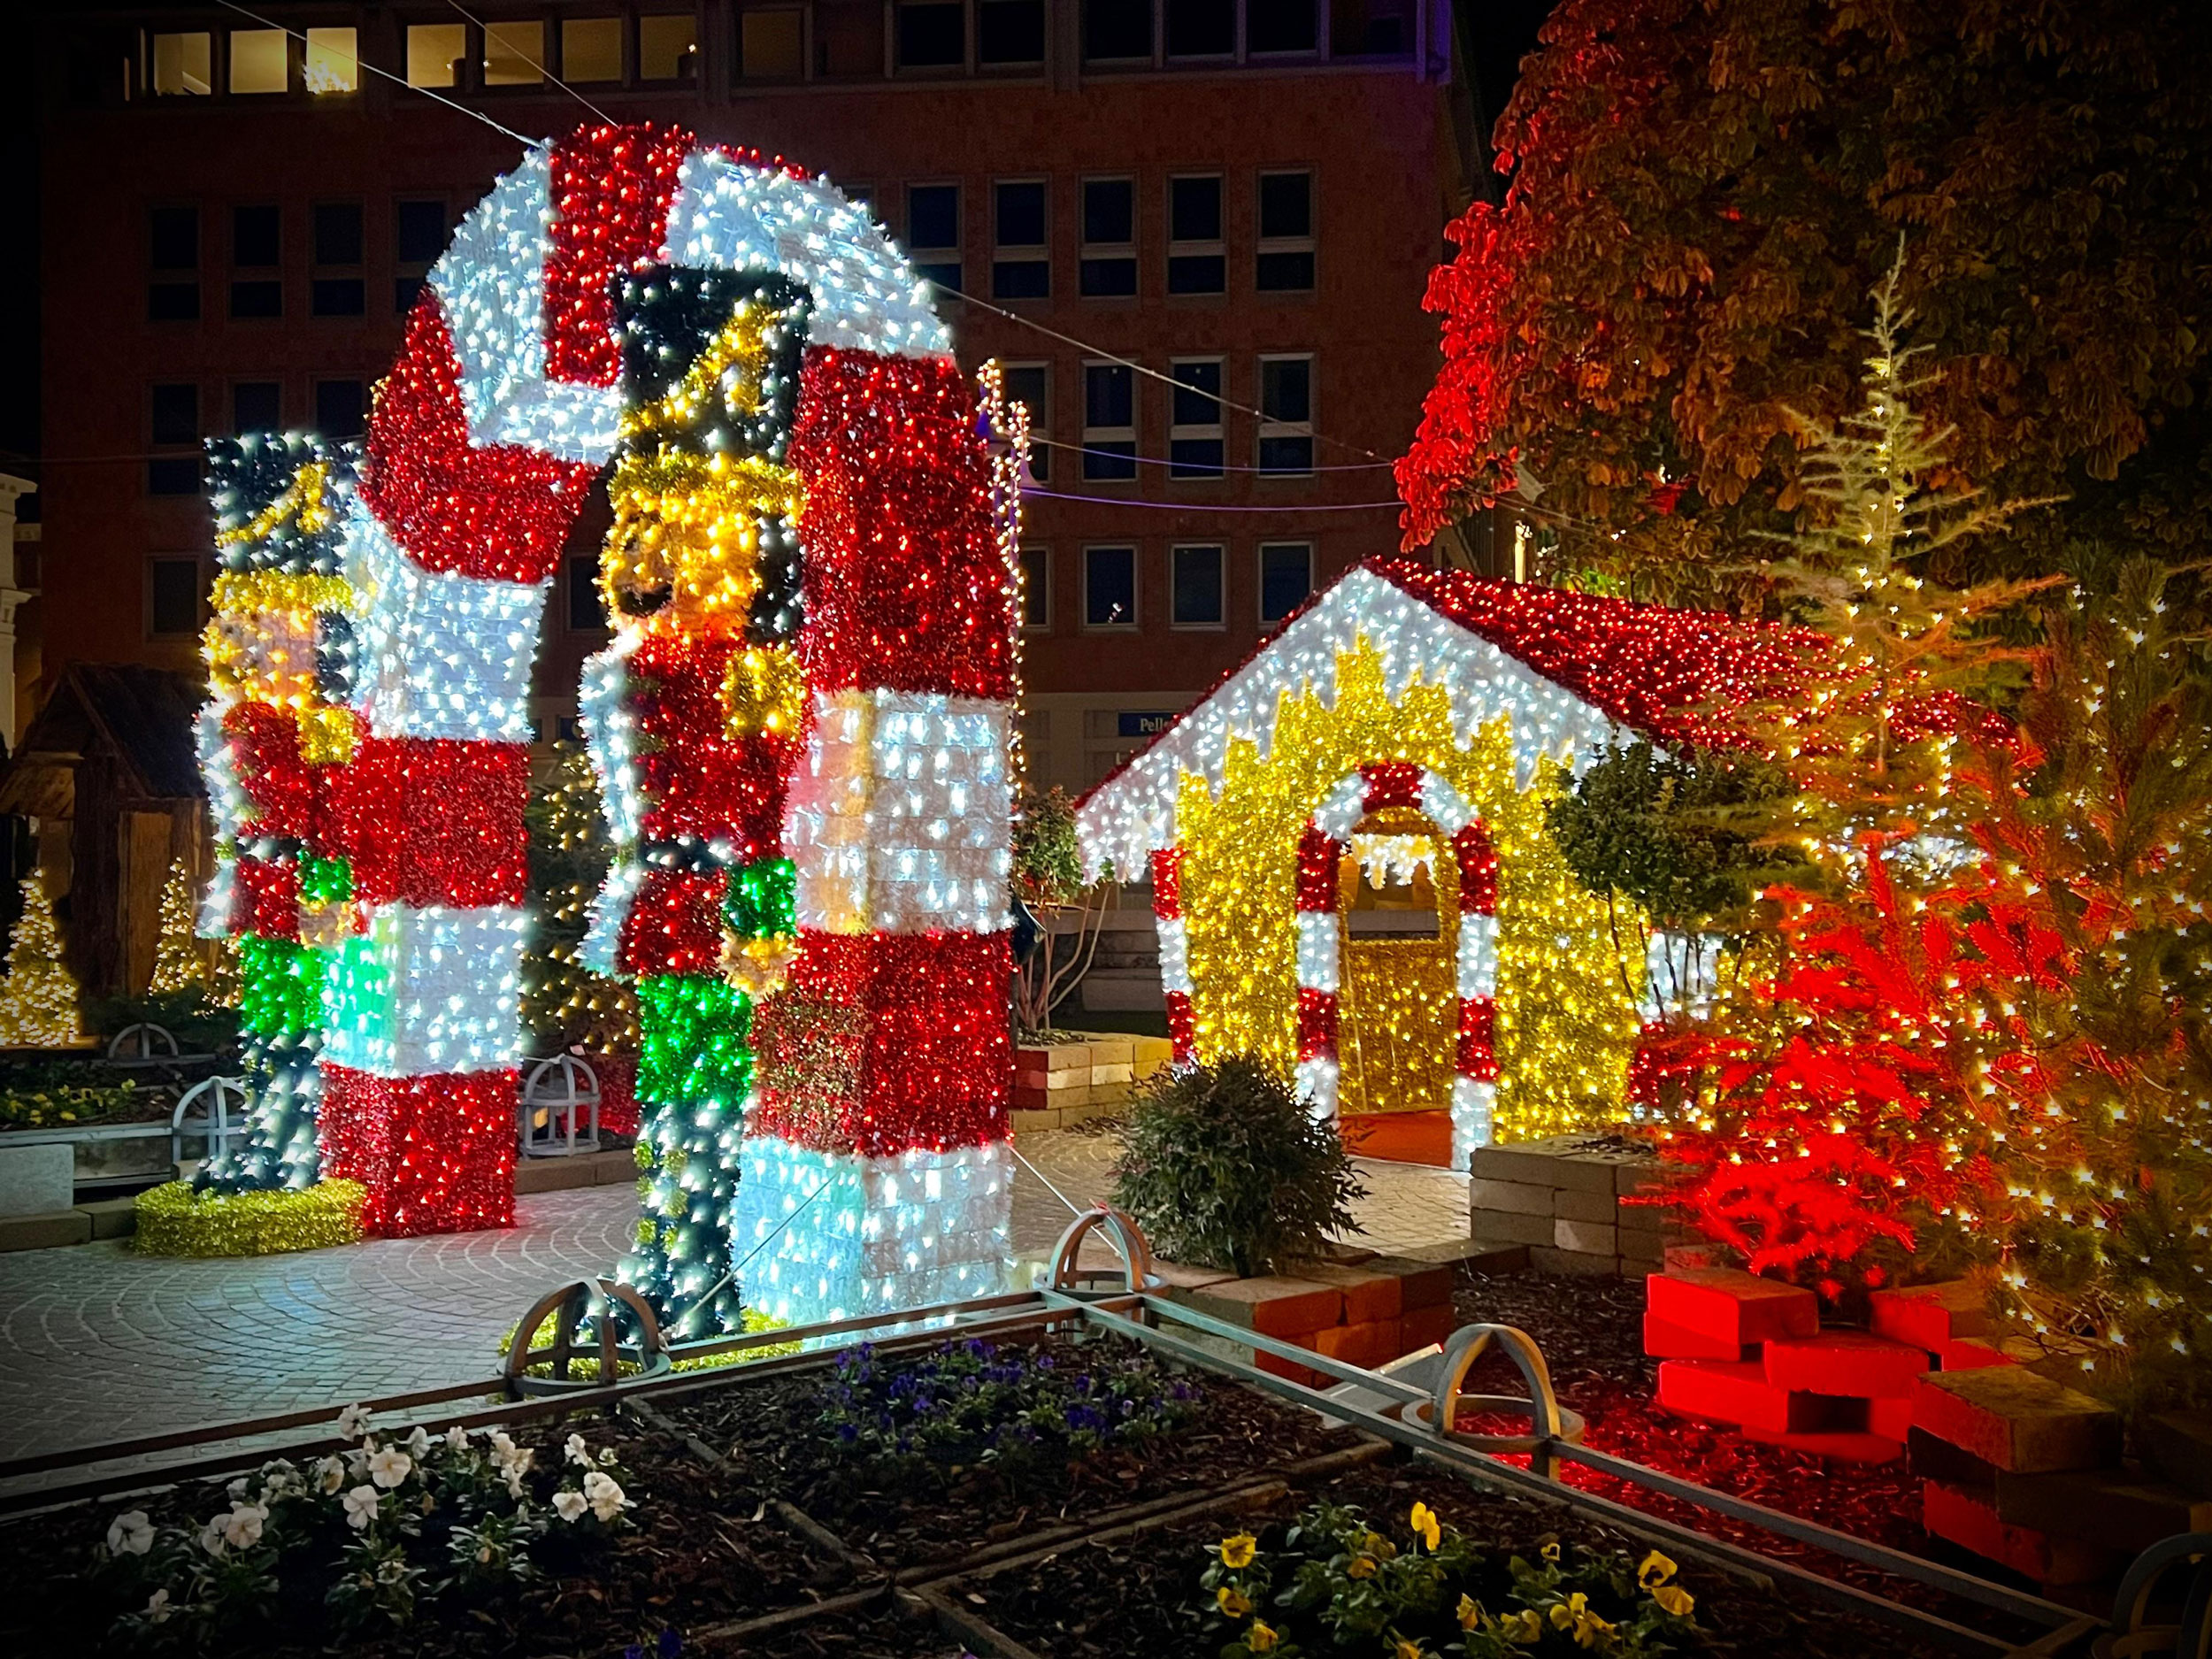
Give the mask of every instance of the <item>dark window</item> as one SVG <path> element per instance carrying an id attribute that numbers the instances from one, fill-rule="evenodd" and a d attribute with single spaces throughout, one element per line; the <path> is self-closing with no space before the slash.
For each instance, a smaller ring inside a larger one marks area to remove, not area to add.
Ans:
<path id="1" fill-rule="evenodd" d="M 1166 54 L 1171 58 L 1233 55 L 1235 48 L 1235 0 L 1166 0 Z"/>
<path id="2" fill-rule="evenodd" d="M 597 578 L 598 562 L 595 556 L 572 557 L 567 560 L 567 623 L 571 632 L 605 632 L 610 626 Z"/>
<path id="3" fill-rule="evenodd" d="M 959 66 L 965 60 L 964 9 L 961 0 L 900 0 L 896 12 L 897 62 L 900 68 Z"/>
<path id="4" fill-rule="evenodd" d="M 1083 0 L 1083 55 L 1087 60 L 1150 58 L 1153 50 L 1152 0 Z"/>
<path id="5" fill-rule="evenodd" d="M 1134 250 L 1134 182 L 1125 179 L 1094 179 L 1082 181 L 1083 249 L 1079 275 L 1081 294 L 1094 297 L 1128 297 L 1137 293 L 1137 268 Z"/>
<path id="6" fill-rule="evenodd" d="M 190 383 L 156 384 L 150 390 L 151 440 L 156 446 L 196 445 L 201 438 L 197 385 Z"/>
<path id="7" fill-rule="evenodd" d="M 1260 362 L 1260 406 L 1263 416 L 1260 430 L 1258 463 L 1263 472 L 1310 473 L 1313 461 L 1312 414 L 1312 359 L 1302 357 L 1263 357 Z"/>
<path id="8" fill-rule="evenodd" d="M 359 278 L 328 279 L 317 277 L 311 283 L 311 302 L 313 314 L 321 317 L 356 317 L 363 315 L 365 310 L 365 282 Z"/>
<path id="9" fill-rule="evenodd" d="M 1409 0 L 1334 0 L 1331 13 L 1331 45 L 1333 55 L 1342 57 L 1399 55 L 1410 50 Z"/>
<path id="10" fill-rule="evenodd" d="M 1171 178 L 1169 188 L 1170 248 L 1167 272 L 1168 291 L 1171 294 L 1217 294 L 1225 291 L 1225 257 L 1222 242 L 1221 180 L 1218 176 Z"/>
<path id="11" fill-rule="evenodd" d="M 429 265 L 442 254 L 446 234 L 445 204 L 435 201 L 402 201 L 395 206 L 395 250 L 396 261 L 403 265 Z"/>
<path id="12" fill-rule="evenodd" d="M 280 209 L 274 205 L 236 206 L 233 212 L 233 265 L 243 267 L 270 267 L 280 265 Z"/>
<path id="13" fill-rule="evenodd" d="M 159 207 L 150 210 L 150 221 L 148 318 L 156 321 L 196 319 L 199 315 L 199 215 L 196 207 Z"/>
<path id="14" fill-rule="evenodd" d="M 338 441 L 359 436 L 364 429 L 365 409 L 365 387 L 359 380 L 318 380 L 315 387 L 316 428 L 321 436 Z"/>
<path id="15" fill-rule="evenodd" d="M 238 319 L 257 319 L 280 317 L 282 313 L 282 283 L 279 279 L 235 279 L 230 283 L 229 311 L 231 318 Z"/>
<path id="16" fill-rule="evenodd" d="M 1225 448 L 1221 411 L 1222 364 L 1217 359 L 1171 362 L 1170 373 L 1175 383 L 1171 396 L 1170 449 L 1170 479 L 1220 477 L 1225 470 Z"/>
<path id="17" fill-rule="evenodd" d="M 909 250 L 914 257 L 918 274 L 956 292 L 963 287 L 960 255 L 960 189 L 956 184 L 909 186 L 907 193 Z"/>
<path id="18" fill-rule="evenodd" d="M 1259 242 L 1256 264 L 1256 287 L 1262 291 L 1302 291 L 1314 287 L 1315 264 L 1311 174 L 1307 172 L 1263 173 L 1259 180 Z"/>
<path id="19" fill-rule="evenodd" d="M 1002 182 L 995 186 L 995 253 L 993 268 L 994 297 L 1008 299 L 1048 298 L 1050 289 L 1050 264 L 1043 252 L 1047 241 L 1047 185 L 1039 181 Z"/>
<path id="20" fill-rule="evenodd" d="M 1126 481 L 1136 477 L 1133 404 L 1134 373 L 1127 365 L 1092 363 L 1085 365 L 1084 478 L 1095 480 Z"/>
<path id="21" fill-rule="evenodd" d="M 148 614 L 149 633 L 155 637 L 187 637 L 197 633 L 200 626 L 201 595 L 201 562 L 196 557 L 157 557 L 150 561 Z"/>
<path id="22" fill-rule="evenodd" d="M 1088 627 L 1133 627 L 1137 623 L 1135 548 L 1127 546 L 1091 548 L 1085 549 L 1084 625 Z"/>
<path id="23" fill-rule="evenodd" d="M 1223 549 L 1217 545 L 1175 547 L 1171 552 L 1171 624 L 1182 626 L 1220 626 L 1224 621 Z"/>
<path id="24" fill-rule="evenodd" d="M 981 0 L 978 12 L 978 58 L 984 65 L 1028 64 L 1041 62 L 1044 55 L 1044 0 Z"/>
<path id="25" fill-rule="evenodd" d="M 1263 624 L 1279 623 L 1310 595 L 1312 585 L 1312 549 L 1305 543 L 1263 544 L 1259 548 L 1261 618 Z"/>
<path id="26" fill-rule="evenodd" d="M 1048 481 L 1050 449 L 1040 441 L 1049 434 L 1049 365 L 1045 364 L 1008 365 L 1003 371 L 1003 384 L 1008 399 L 1025 404 L 1028 413 L 1033 441 L 1029 447 L 1028 471 L 1031 479 L 1040 483 Z"/>
<path id="27" fill-rule="evenodd" d="M 362 210 L 357 204 L 325 204 L 315 205 L 312 214 L 314 263 L 319 266 L 358 266 L 363 261 Z"/>
<path id="28" fill-rule="evenodd" d="M 274 381 L 236 382 L 233 388 L 233 433 L 239 435 L 279 431 L 282 428 L 280 385 Z"/>
<path id="29" fill-rule="evenodd" d="M 1313 51 L 1317 42 L 1315 0 L 1263 0 L 1248 7 L 1247 47 L 1251 53 Z"/>
<path id="30" fill-rule="evenodd" d="M 1022 621 L 1025 628 L 1048 629 L 1051 622 L 1051 565 L 1049 549 L 1039 546 L 1022 549 L 1023 590 Z"/>

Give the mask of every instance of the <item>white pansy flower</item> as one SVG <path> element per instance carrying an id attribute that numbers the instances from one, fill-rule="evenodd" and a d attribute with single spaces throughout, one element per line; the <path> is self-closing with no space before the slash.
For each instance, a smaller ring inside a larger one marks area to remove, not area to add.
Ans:
<path id="1" fill-rule="evenodd" d="M 524 1495 L 526 1489 L 521 1471 L 511 1464 L 503 1472 L 507 1488 L 511 1495 L 518 1499 Z"/>
<path id="2" fill-rule="evenodd" d="M 341 1437 L 349 1440 L 358 1439 L 365 1433 L 372 1415 L 368 1409 L 359 1404 L 352 1404 L 342 1409 L 337 1419 L 337 1428 Z"/>
<path id="3" fill-rule="evenodd" d="M 165 1587 L 154 1590 L 145 1610 L 145 1615 L 152 1623 L 158 1624 L 165 1622 L 174 1609 L 170 1605 L 171 1598 L 169 1590 Z"/>
<path id="4" fill-rule="evenodd" d="M 259 1541 L 267 1515 L 267 1510 L 260 1506 L 242 1503 L 235 1503 L 231 1511 L 220 1519 L 225 1541 L 233 1548 L 248 1548 Z"/>
<path id="5" fill-rule="evenodd" d="M 610 1476 L 595 1471 L 584 1476 L 583 1493 L 595 1517 L 603 1522 L 611 1522 L 624 1508 L 634 1507 L 634 1502 L 626 1497 L 619 1484 Z"/>
<path id="6" fill-rule="evenodd" d="M 225 1553 L 226 1546 L 223 1532 L 224 1517 L 218 1516 L 210 1519 L 202 1528 L 197 1540 L 204 1552 L 212 1556 L 219 1556 Z"/>
<path id="7" fill-rule="evenodd" d="M 572 1523 L 579 1519 L 589 1506 L 588 1502 L 580 1492 L 564 1490 L 556 1494 L 552 1500 L 552 1506 L 563 1522 Z"/>
<path id="8" fill-rule="evenodd" d="M 154 1536 L 154 1530 L 145 1511 L 134 1509 L 118 1516 L 108 1529 L 106 1542 L 111 1552 L 117 1555 L 144 1555 L 150 1550 Z"/>
<path id="9" fill-rule="evenodd" d="M 469 1438 L 467 1430 L 462 1425 L 457 1424 L 449 1428 L 445 1437 L 445 1441 L 449 1450 L 457 1454 L 467 1450 Z"/>
<path id="10" fill-rule="evenodd" d="M 591 1467 L 591 1459 L 588 1448 L 583 1436 L 579 1432 L 571 1432 L 565 1444 L 565 1455 L 567 1460 L 587 1468 Z"/>
<path id="11" fill-rule="evenodd" d="M 426 1430 L 419 1425 L 411 1431 L 405 1443 L 409 1453 L 419 1461 L 425 1456 L 430 1448 L 430 1439 Z"/>
<path id="12" fill-rule="evenodd" d="M 406 1454 L 394 1448 L 385 1448 L 375 1452 L 367 1460 L 368 1471 L 373 1481 L 379 1487 L 388 1489 L 396 1487 L 405 1480 L 413 1466 L 413 1460 Z"/>
<path id="13" fill-rule="evenodd" d="M 247 1477 L 241 1476 L 229 1482 L 226 1488 L 227 1494 L 234 1501 L 242 1500 L 248 1491 L 250 1483 Z"/>
<path id="14" fill-rule="evenodd" d="M 342 1502 L 348 1525 L 356 1530 L 365 1530 L 377 1516 L 380 1502 L 380 1495 L 374 1487 L 362 1484 L 345 1493 Z"/>
<path id="15" fill-rule="evenodd" d="M 318 1488 L 325 1494 L 334 1494 L 343 1484 L 347 1472 L 346 1460 L 334 1455 L 324 1457 L 315 1465 Z"/>

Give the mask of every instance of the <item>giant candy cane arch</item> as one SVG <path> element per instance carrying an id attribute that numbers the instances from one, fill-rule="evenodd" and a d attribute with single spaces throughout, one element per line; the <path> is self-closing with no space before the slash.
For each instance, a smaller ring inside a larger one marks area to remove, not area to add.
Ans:
<path id="1" fill-rule="evenodd" d="M 769 1099 L 746 1161 L 752 1235 L 780 1233 L 770 1300 L 788 1315 L 912 1302 L 923 1292 L 989 1286 L 1004 1252 L 1008 1183 L 1007 735 L 1015 676 L 1013 589 L 976 402 L 914 273 L 863 209 L 793 168 L 699 142 L 680 129 L 594 127 L 532 152 L 462 222 L 408 322 L 403 354 L 379 390 L 345 533 L 346 572 L 359 593 L 352 691 L 358 735 L 330 791 L 336 837 L 349 856 L 356 921 L 325 996 L 323 1172 L 366 1184 L 368 1230 L 390 1235 L 508 1224 L 511 1217 L 512 1100 L 518 1056 L 529 673 L 553 571 L 572 523 L 617 442 L 623 410 L 613 283 L 654 265 L 780 275 L 812 297 L 789 460 L 804 481 L 803 634 L 810 734 L 790 794 L 786 849 L 796 864 L 802 949 L 793 990 L 850 1015 L 827 1110 Z"/>

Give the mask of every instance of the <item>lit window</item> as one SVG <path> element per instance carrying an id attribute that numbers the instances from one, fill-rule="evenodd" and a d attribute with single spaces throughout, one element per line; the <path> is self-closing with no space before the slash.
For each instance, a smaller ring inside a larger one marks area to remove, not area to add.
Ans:
<path id="1" fill-rule="evenodd" d="M 1005 364 L 1002 368 L 1003 385 L 1009 400 L 1022 403 L 1027 411 L 1032 441 L 1026 460 L 1029 480 L 1042 483 L 1048 481 L 1050 449 L 1043 441 L 1050 434 L 1050 365 L 1044 363 Z"/>
<path id="2" fill-rule="evenodd" d="M 992 282 L 994 297 L 1001 299 L 1041 299 L 1050 296 L 1050 273 L 1047 226 L 1047 185 L 1041 181 L 998 182 L 995 188 L 995 250 Z"/>
<path id="3" fill-rule="evenodd" d="M 305 31 L 304 85 L 311 94 L 349 93 L 358 91 L 360 71 L 357 52 L 357 34 L 353 27 L 311 27 Z"/>
<path id="4" fill-rule="evenodd" d="M 1025 629 L 1044 631 L 1050 627 L 1052 613 L 1051 558 L 1048 548 L 1025 546 L 1022 550 L 1022 625 Z"/>
<path id="5" fill-rule="evenodd" d="M 989 65 L 1034 64 L 1041 62 L 1044 55 L 1045 14 L 1044 0 L 980 0 L 978 10 L 978 61 Z"/>
<path id="6" fill-rule="evenodd" d="M 900 69 L 958 67 L 965 60 L 964 6 L 962 0 L 898 0 L 895 15 L 896 62 Z"/>
<path id="7" fill-rule="evenodd" d="M 1165 49 L 1168 58 L 1225 57 L 1234 54 L 1236 0 L 1165 0 Z"/>
<path id="8" fill-rule="evenodd" d="M 152 38 L 152 89 L 157 96 L 210 96 L 212 92 L 212 35 L 207 32 L 155 34 Z"/>
<path id="9" fill-rule="evenodd" d="M 803 13 L 795 8 L 765 11 L 748 10 L 740 19 L 739 42 L 739 74 L 742 80 L 772 81 L 800 80 L 803 72 Z"/>
<path id="10" fill-rule="evenodd" d="M 1248 8 L 1248 50 L 1254 54 L 1285 52 L 1312 52 L 1317 49 L 1317 36 L 1316 0 L 1264 0 Z"/>
<path id="11" fill-rule="evenodd" d="M 1262 291 L 1303 291 L 1314 288 L 1316 265 L 1311 173 L 1304 171 L 1261 173 L 1258 188 L 1258 242 L 1256 268 L 1256 287 Z"/>
<path id="12" fill-rule="evenodd" d="M 1220 358 L 1172 360 L 1169 370 L 1175 384 L 1171 396 L 1170 445 L 1170 479 L 1220 478 L 1225 471 L 1225 446 L 1221 403 L 1223 365 Z"/>
<path id="13" fill-rule="evenodd" d="M 152 557 L 149 562 L 147 607 L 147 631 L 152 638 L 188 638 L 198 634 L 201 626 L 203 580 L 202 560 L 196 555 Z"/>
<path id="14" fill-rule="evenodd" d="M 229 91 L 234 95 L 281 94 L 288 89 L 288 37 L 281 29 L 233 30 L 229 36 Z"/>
<path id="15" fill-rule="evenodd" d="M 1084 365 L 1085 404 L 1083 477 L 1090 480 L 1125 481 L 1135 479 L 1134 370 L 1124 364 L 1091 362 Z"/>
<path id="16" fill-rule="evenodd" d="M 649 14 L 639 19 L 639 74 L 646 81 L 692 81 L 698 73 L 696 18 L 690 12 L 673 14 Z"/>
<path id="17" fill-rule="evenodd" d="M 1220 179 L 1219 175 L 1172 177 L 1169 183 L 1170 242 L 1167 264 L 1167 289 L 1171 295 L 1217 295 L 1225 291 L 1225 267 Z"/>
<path id="18" fill-rule="evenodd" d="M 1134 227 L 1134 183 L 1127 178 L 1088 179 L 1082 181 L 1083 236 L 1079 279 L 1081 295 L 1091 297 L 1130 297 L 1137 293 L 1137 265 Z"/>
<path id="19" fill-rule="evenodd" d="M 1225 624 L 1224 582 L 1224 548 L 1217 544 L 1176 546 L 1171 551 L 1171 625 L 1175 627 L 1218 628 Z"/>
<path id="20" fill-rule="evenodd" d="M 1153 0 L 1082 0 L 1083 58 L 1087 61 L 1110 61 L 1149 60 L 1153 48 Z"/>
<path id="21" fill-rule="evenodd" d="M 908 250 L 919 277 L 957 293 L 963 288 L 960 246 L 960 191 L 957 184 L 910 185 L 907 193 L 908 221 Z"/>
<path id="22" fill-rule="evenodd" d="M 1137 625 L 1136 549 L 1126 545 L 1092 547 L 1084 549 L 1084 626 L 1087 628 L 1134 628 Z"/>
<path id="23" fill-rule="evenodd" d="M 560 25 L 562 74 L 566 81 L 588 83 L 619 82 L 623 77 L 622 19 L 618 17 L 564 19 Z"/>
<path id="24" fill-rule="evenodd" d="M 408 83 L 418 88 L 454 88 L 462 84 L 461 69 L 467 54 L 466 24 L 409 25 L 406 36 Z"/>
<path id="25" fill-rule="evenodd" d="M 1313 585 L 1313 556 L 1310 543 L 1263 543 L 1258 550 L 1261 624 L 1270 626 L 1280 622 L 1310 595 Z"/>
<path id="26" fill-rule="evenodd" d="M 484 28 L 483 83 L 487 86 L 541 84 L 544 78 L 544 28 L 540 21 L 488 23 Z"/>
<path id="27" fill-rule="evenodd" d="M 1257 462 L 1263 472 L 1290 475 L 1311 473 L 1313 467 L 1313 357 L 1310 355 L 1260 357 L 1260 421 Z"/>

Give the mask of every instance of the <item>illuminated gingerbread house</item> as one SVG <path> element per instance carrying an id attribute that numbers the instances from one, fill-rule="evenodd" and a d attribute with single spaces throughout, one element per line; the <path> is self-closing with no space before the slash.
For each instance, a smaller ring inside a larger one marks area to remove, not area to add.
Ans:
<path id="1" fill-rule="evenodd" d="M 1717 712 L 1789 677 L 1796 661 L 1788 632 L 1727 618 L 1373 560 L 1317 595 L 1210 694 L 1082 799 L 1076 817 L 1087 868 L 1153 883 L 1162 982 L 1178 1055 L 1202 1059 L 1254 1051 L 1293 1074 L 1317 1112 L 1340 1117 L 1352 1142 L 1463 1168 L 1474 1147 L 1594 1126 L 1622 1117 L 1646 964 L 1623 959 L 1601 902 L 1581 889 L 1552 842 L 1544 809 L 1609 741 L 1724 741 Z"/>

